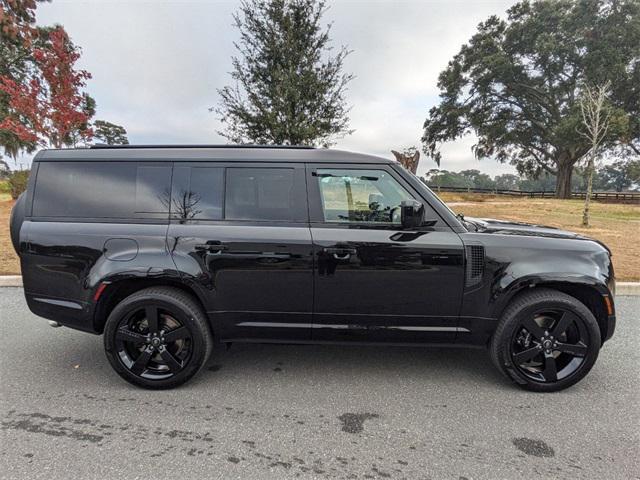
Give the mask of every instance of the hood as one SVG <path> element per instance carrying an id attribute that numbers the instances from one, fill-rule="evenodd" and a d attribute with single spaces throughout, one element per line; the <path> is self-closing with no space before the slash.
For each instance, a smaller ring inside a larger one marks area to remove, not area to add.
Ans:
<path id="1" fill-rule="evenodd" d="M 579 239 L 592 240 L 576 233 L 563 230 L 553 227 L 543 226 L 521 222 L 482 218 L 464 217 L 465 220 L 477 225 L 479 229 L 482 233 L 496 233 L 510 235 L 515 235 L 534 236 L 556 238 Z"/>

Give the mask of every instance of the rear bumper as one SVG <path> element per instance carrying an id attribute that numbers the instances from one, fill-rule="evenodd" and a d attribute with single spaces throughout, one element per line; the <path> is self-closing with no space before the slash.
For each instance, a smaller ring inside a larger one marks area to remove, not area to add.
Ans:
<path id="1" fill-rule="evenodd" d="M 29 309 L 36 315 L 57 322 L 62 325 L 71 328 L 95 334 L 101 333 L 94 329 L 93 318 L 93 305 L 62 299 L 47 297 L 41 295 L 24 292 Z"/>

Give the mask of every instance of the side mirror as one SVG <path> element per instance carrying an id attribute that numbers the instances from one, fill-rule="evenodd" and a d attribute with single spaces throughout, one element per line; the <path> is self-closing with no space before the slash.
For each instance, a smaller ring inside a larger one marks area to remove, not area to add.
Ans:
<path id="1" fill-rule="evenodd" d="M 405 200 L 401 202 L 401 223 L 403 228 L 406 229 L 416 228 L 424 225 L 424 205 L 416 200 Z"/>

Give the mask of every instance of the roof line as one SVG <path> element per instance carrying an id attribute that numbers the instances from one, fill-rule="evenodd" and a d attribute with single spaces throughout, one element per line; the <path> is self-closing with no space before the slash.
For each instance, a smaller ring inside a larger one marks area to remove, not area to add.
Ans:
<path id="1" fill-rule="evenodd" d="M 272 145 L 250 144 L 163 144 L 145 144 L 133 145 L 129 144 L 125 145 L 118 145 L 97 144 L 89 146 L 89 149 L 134 149 L 157 148 L 173 148 L 177 149 L 198 148 L 234 149 L 238 148 L 261 149 L 305 149 L 303 150 L 312 149 L 316 147 L 301 145 Z"/>

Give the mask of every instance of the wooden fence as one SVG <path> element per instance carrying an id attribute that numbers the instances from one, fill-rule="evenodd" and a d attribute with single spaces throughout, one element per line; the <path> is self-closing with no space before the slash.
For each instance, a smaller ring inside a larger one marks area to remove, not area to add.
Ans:
<path id="1" fill-rule="evenodd" d="M 479 193 L 522 197 L 539 198 L 555 198 L 555 192 L 551 191 L 525 191 L 505 189 L 472 188 L 460 187 L 448 187 L 426 184 L 433 190 L 437 192 L 450 192 Z M 592 192 L 592 200 L 602 201 L 628 203 L 640 203 L 640 192 Z M 571 197 L 577 199 L 585 199 L 586 192 L 572 192 Z"/>

